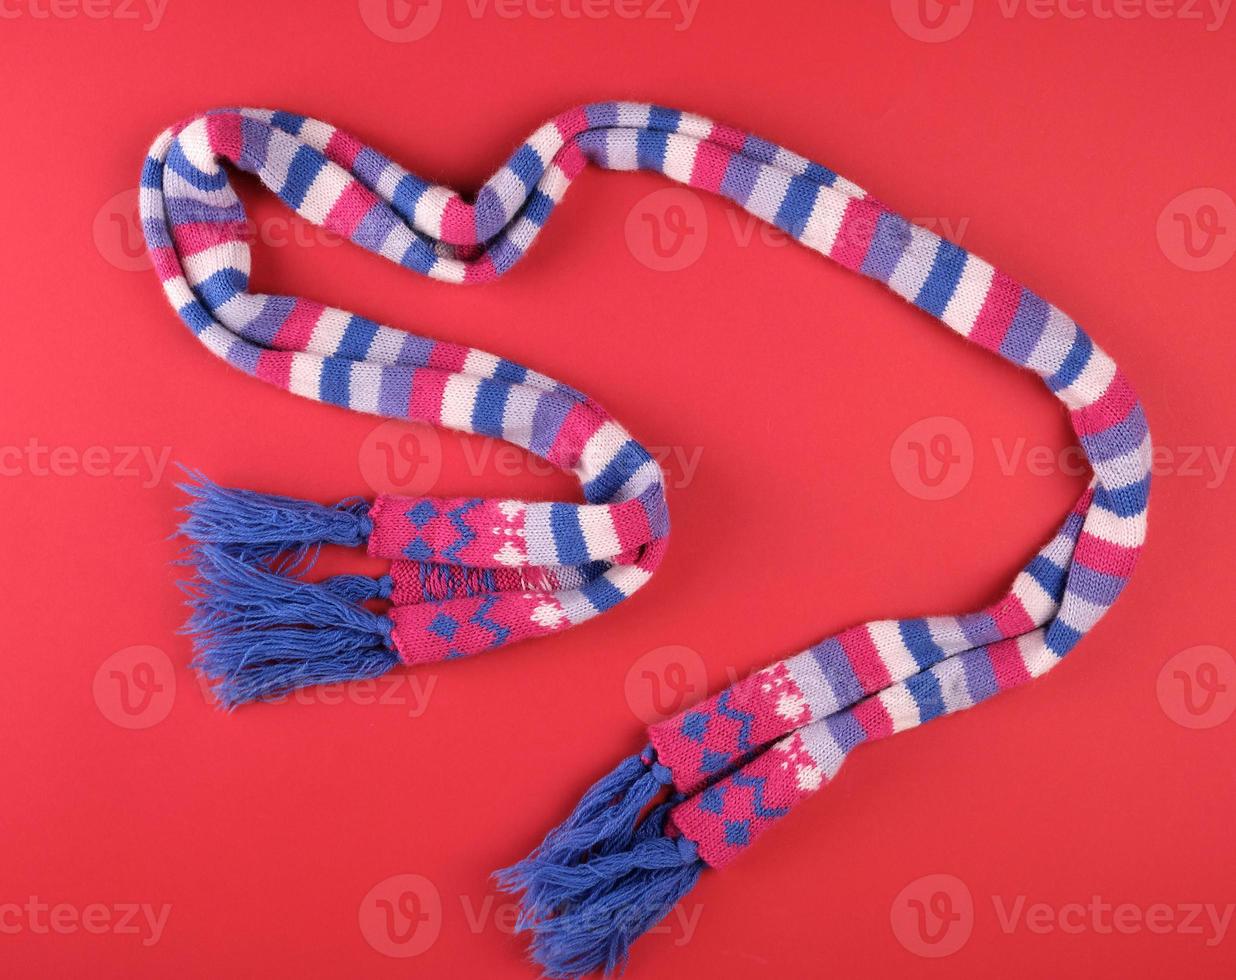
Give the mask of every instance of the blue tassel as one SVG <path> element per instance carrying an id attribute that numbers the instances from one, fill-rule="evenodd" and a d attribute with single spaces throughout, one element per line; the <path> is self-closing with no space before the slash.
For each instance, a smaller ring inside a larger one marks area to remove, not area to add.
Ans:
<path id="1" fill-rule="evenodd" d="M 544 911 L 530 919 L 521 918 L 517 929 L 532 932 L 531 955 L 550 978 L 576 978 L 602 969 L 607 975 L 624 968 L 632 943 L 664 918 L 694 886 L 705 866 L 692 842 L 684 837 L 664 837 L 664 823 L 672 802 L 666 802 L 654 809 L 641 823 L 630 846 L 624 851 L 598 856 L 574 866 L 542 870 L 540 881 Z"/>
<path id="2" fill-rule="evenodd" d="M 197 543 L 217 545 L 248 559 L 265 559 L 290 552 L 300 559 L 325 544 L 356 546 L 364 544 L 372 530 L 368 503 L 355 497 L 330 506 L 293 498 L 219 486 L 198 472 L 185 469 L 191 480 L 178 486 L 193 499 L 182 509 L 189 515 L 179 528 L 180 532 Z"/>
<path id="3" fill-rule="evenodd" d="M 561 899 L 554 887 L 555 876 L 560 870 L 577 867 L 590 858 L 628 851 L 640 827 L 640 817 L 661 791 L 673 781 L 670 771 L 656 760 L 654 751 L 650 745 L 644 752 L 627 758 L 587 790 L 574 810 L 562 824 L 550 831 L 528 858 L 494 875 L 503 890 L 524 892 L 522 920 L 529 921 L 555 907 Z"/>
<path id="4" fill-rule="evenodd" d="M 193 611 L 185 631 L 195 634 L 196 668 L 217 683 L 214 694 L 227 706 L 278 695 L 298 687 L 375 677 L 385 673 L 399 662 L 391 642 L 391 620 L 364 607 L 363 602 L 390 596 L 390 578 L 374 579 L 352 575 L 336 576 L 321 583 L 310 583 L 246 560 L 218 545 L 199 545 L 188 560 L 197 567 L 198 580 L 187 585 Z"/>

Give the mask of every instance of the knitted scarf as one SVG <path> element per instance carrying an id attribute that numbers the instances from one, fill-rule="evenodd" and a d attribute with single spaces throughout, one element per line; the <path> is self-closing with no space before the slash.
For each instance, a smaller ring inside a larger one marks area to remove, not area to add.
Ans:
<path id="1" fill-rule="evenodd" d="M 394 667 L 471 655 L 583 622 L 628 597 L 648 581 L 665 552 L 668 530 L 664 482 L 652 456 L 590 398 L 550 378 L 478 350 L 421 338 L 305 298 L 250 293 L 244 212 L 221 163 L 253 173 L 298 214 L 421 274 L 453 283 L 486 282 L 507 271 L 527 251 L 572 180 L 590 162 L 610 170 L 650 170 L 727 198 L 843 266 L 879 281 L 962 336 L 1040 375 L 1066 408 L 1095 476 L 1060 527 L 993 604 L 965 615 L 873 621 L 845 630 L 648 729 L 648 746 L 604 776 L 528 858 L 498 874 L 500 885 L 523 894 L 520 927 L 532 933 L 532 954 L 551 977 L 620 967 L 632 942 L 665 915 L 707 868 L 721 868 L 801 801 L 829 783 L 853 748 L 973 705 L 1048 672 L 1095 625 L 1123 589 L 1145 540 L 1151 445 L 1144 412 L 1124 375 L 1068 316 L 977 256 L 900 217 L 835 172 L 774 144 L 696 115 L 643 104 L 608 102 L 569 110 L 535 132 L 469 202 L 448 188 L 428 183 L 327 123 L 283 112 L 230 108 L 200 114 L 159 134 L 144 164 L 140 207 L 148 246 L 168 299 L 206 348 L 252 375 L 306 397 L 366 412 L 503 438 L 576 475 L 585 504 L 394 496 L 328 505 L 219 487 L 195 474 L 184 527 L 198 576 L 190 597 L 197 661 L 228 705 L 315 683 L 373 676 Z M 343 574 L 312 583 L 302 574 L 321 544 L 362 545 L 391 566 L 381 579 Z"/>

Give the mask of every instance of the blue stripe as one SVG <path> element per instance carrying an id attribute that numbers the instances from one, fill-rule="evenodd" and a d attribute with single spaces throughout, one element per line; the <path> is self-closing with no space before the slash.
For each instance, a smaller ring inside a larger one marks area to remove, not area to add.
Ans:
<path id="1" fill-rule="evenodd" d="M 349 398 L 350 362 L 340 358 L 328 357 L 323 359 L 323 368 L 321 374 L 319 389 L 319 396 L 322 401 L 347 407 Z"/>
<path id="2" fill-rule="evenodd" d="M 1092 463 L 1101 462 L 1124 455 L 1129 452 L 1128 446 L 1140 446 L 1145 439 L 1148 432 L 1148 426 L 1142 406 L 1137 404 L 1125 419 L 1094 434 L 1080 436 L 1080 441 Z"/>
<path id="3" fill-rule="evenodd" d="M 599 612 L 605 612 L 627 597 L 606 578 L 602 576 L 591 580 L 581 587 L 580 591 Z"/>
<path id="4" fill-rule="evenodd" d="M 371 343 L 378 330 L 378 324 L 362 316 L 352 314 L 336 351 L 337 356 L 357 361 L 362 361 L 366 359 Z"/>
<path id="5" fill-rule="evenodd" d="M 590 558 L 578 519 L 578 510 L 575 505 L 556 503 L 550 507 L 550 525 L 554 540 L 559 564 L 576 565 L 582 564 Z"/>
<path id="6" fill-rule="evenodd" d="M 290 165 L 284 185 L 277 193 L 293 210 L 299 208 L 313 180 L 326 163 L 325 157 L 315 149 L 303 145 L 297 151 Z"/>
<path id="7" fill-rule="evenodd" d="M 176 311 L 186 324 L 195 334 L 199 334 L 211 324 L 212 318 L 203 306 L 196 300 L 192 300 Z"/>
<path id="8" fill-rule="evenodd" d="M 175 141 L 171 145 L 167 155 L 166 166 L 196 189 L 203 190 L 218 190 L 227 186 L 227 177 L 225 172 L 220 169 L 213 175 L 205 173 L 196 167 L 185 155 L 179 142 Z"/>
<path id="9" fill-rule="evenodd" d="M 161 161 L 152 157 L 147 157 L 144 161 L 142 166 L 140 183 L 141 187 L 156 189 L 161 187 L 162 182 L 163 166 Z"/>
<path id="10" fill-rule="evenodd" d="M 507 399 L 511 390 L 509 385 L 503 382 L 489 379 L 484 379 L 480 381 L 474 404 L 471 421 L 473 430 L 480 434 L 499 437 L 503 435 L 503 416 Z"/>
<path id="11" fill-rule="evenodd" d="M 918 708 L 921 722 L 925 723 L 947 712 L 939 682 L 935 674 L 928 670 L 912 676 L 906 680 L 906 685 Z"/>
<path id="12" fill-rule="evenodd" d="M 682 116 L 680 111 L 658 106 L 650 106 L 649 129 L 676 133 Z"/>
<path id="13" fill-rule="evenodd" d="M 910 652 L 919 668 L 924 669 L 944 659 L 944 653 L 934 640 L 925 619 L 914 619 L 902 620 L 899 625 L 899 630 L 903 643 Z"/>
<path id="14" fill-rule="evenodd" d="M 396 186 L 392 198 L 392 206 L 409 224 L 413 223 L 417 203 L 427 188 L 427 184 L 419 178 L 410 174 L 403 176 Z"/>
<path id="15" fill-rule="evenodd" d="M 1058 391 L 1069 386 L 1079 377 L 1089 361 L 1093 350 L 1093 343 L 1085 332 L 1079 329 L 1076 332 L 1073 344 L 1063 363 L 1056 373 L 1047 379 L 1048 386 L 1054 391 Z"/>
<path id="16" fill-rule="evenodd" d="M 512 157 L 508 166 L 519 178 L 529 192 L 533 190 L 543 174 L 544 170 L 543 163 L 538 153 L 530 146 L 525 144 Z"/>
<path id="17" fill-rule="evenodd" d="M 271 128 L 263 122 L 243 116 L 240 123 L 241 135 L 241 152 L 237 163 L 242 169 L 256 173 L 265 165 L 271 136 Z"/>
<path id="18" fill-rule="evenodd" d="M 1055 619 L 1048 628 L 1045 638 L 1045 645 L 1058 657 L 1064 657 L 1079 641 L 1082 634 L 1060 619 Z"/>
<path id="19" fill-rule="evenodd" d="M 835 183 L 838 175 L 834 171 L 815 162 L 810 162 L 807 167 L 804 176 L 817 183 L 827 187 L 832 187 Z"/>
<path id="20" fill-rule="evenodd" d="M 616 492 L 637 469 L 653 459 L 635 440 L 628 439 L 611 461 L 595 478 L 584 485 L 583 490 L 586 499 L 593 502 L 602 502 L 611 500 Z"/>
<path id="21" fill-rule="evenodd" d="M 1113 490 L 1100 484 L 1096 488 L 1094 496 L 1095 503 L 1107 510 L 1111 511 L 1122 517 L 1134 516 L 1145 510 L 1148 503 L 1150 477 L 1148 473 L 1145 477 L 1135 483 Z"/>
<path id="22" fill-rule="evenodd" d="M 745 138 L 742 150 L 743 155 L 764 164 L 772 164 L 777 151 L 777 146 L 755 135 L 749 135 Z"/>
<path id="23" fill-rule="evenodd" d="M 437 256 L 432 246 L 421 236 L 417 234 L 413 242 L 408 248 L 400 260 L 400 265 L 423 274 L 428 274 L 437 261 Z"/>
<path id="24" fill-rule="evenodd" d="M 585 110 L 588 126 L 595 128 L 611 127 L 617 125 L 618 119 L 618 103 L 611 102 L 596 103 L 588 105 Z"/>
<path id="25" fill-rule="evenodd" d="M 666 133 L 647 130 L 640 130 L 637 134 L 637 164 L 641 169 L 659 171 L 663 170 L 663 164 L 666 147 Z"/>
<path id="26" fill-rule="evenodd" d="M 306 120 L 305 116 L 282 111 L 277 111 L 273 113 L 271 120 L 271 125 L 293 135 L 298 135 L 303 124 Z"/>
<path id="27" fill-rule="evenodd" d="M 194 291 L 208 308 L 215 309 L 245 290 L 247 286 L 247 279 L 243 272 L 233 267 L 224 267 L 194 286 Z"/>
<path id="28" fill-rule="evenodd" d="M 867 737 L 864 729 L 850 711 L 841 711 L 830 716 L 827 720 L 827 727 L 833 738 L 846 754 L 858 745 L 863 743 Z"/>
<path id="29" fill-rule="evenodd" d="M 1025 568 L 1026 573 L 1036 580 L 1049 596 L 1058 603 L 1063 593 L 1065 577 L 1065 571 L 1042 555 L 1038 555 L 1029 562 Z"/>
<path id="30" fill-rule="evenodd" d="M 554 207 L 554 200 L 539 190 L 531 194 L 518 216 L 526 219 L 538 227 L 543 226 Z"/>
<path id="31" fill-rule="evenodd" d="M 514 384 L 520 384 L 527 378 L 528 368 L 508 360 L 502 358 L 495 369 L 494 374 L 495 379 Z"/>
<path id="32" fill-rule="evenodd" d="M 914 301 L 915 305 L 939 318 L 943 313 L 956 288 L 967 257 L 967 251 L 941 238 L 931 271 Z"/>
<path id="33" fill-rule="evenodd" d="M 529 450 L 542 457 L 546 457 L 552 447 L 563 422 L 571 410 L 571 404 L 563 398 L 552 395 L 545 395 L 539 399 L 534 412 Z"/>
<path id="34" fill-rule="evenodd" d="M 819 184 L 804 177 L 793 177 L 790 182 L 774 220 L 777 226 L 795 238 L 801 238 L 819 191 Z"/>
<path id="35" fill-rule="evenodd" d="M 733 154 L 730 159 L 726 171 L 719 188 L 721 194 L 741 206 L 745 206 L 758 177 L 760 168 L 758 164 L 739 154 Z"/>

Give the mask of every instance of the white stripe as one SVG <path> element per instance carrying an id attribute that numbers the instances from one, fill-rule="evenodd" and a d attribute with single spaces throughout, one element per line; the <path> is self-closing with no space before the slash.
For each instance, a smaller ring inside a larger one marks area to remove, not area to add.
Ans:
<path id="1" fill-rule="evenodd" d="M 681 183 L 689 183 L 693 171 L 695 158 L 699 144 L 698 140 L 688 136 L 670 133 L 667 138 L 662 170 L 667 177 Z"/>
<path id="2" fill-rule="evenodd" d="M 582 483 L 589 482 L 602 472 L 630 439 L 629 434 L 615 421 L 607 420 L 595 431 L 582 448 L 576 470 Z"/>
<path id="3" fill-rule="evenodd" d="M 479 387 L 479 379 L 458 375 L 451 375 L 445 386 L 442 400 L 441 421 L 443 426 L 467 432 L 473 432 L 472 416 Z"/>
<path id="4" fill-rule="evenodd" d="M 606 132 L 606 153 L 607 167 L 612 170 L 621 171 L 632 171 L 638 169 L 638 142 L 637 133 L 633 130 L 613 128 Z"/>
<path id="5" fill-rule="evenodd" d="M 296 212 L 317 225 L 324 225 L 328 215 L 344 192 L 354 181 L 348 173 L 336 165 L 329 162 L 320 169 L 306 192 Z"/>
<path id="6" fill-rule="evenodd" d="M 880 656 L 894 681 L 900 681 L 917 673 L 921 669 L 903 642 L 897 621 L 886 620 L 873 622 L 867 625 L 867 630 Z"/>
<path id="7" fill-rule="evenodd" d="M 200 284 L 215 273 L 225 268 L 239 269 L 246 277 L 250 274 L 251 262 L 250 249 L 241 242 L 234 241 L 219 244 L 189 256 L 182 256 L 182 265 L 189 280 L 195 284 Z"/>
<path id="8" fill-rule="evenodd" d="M 211 352 L 217 356 L 225 358 L 234 343 L 238 342 L 236 337 L 229 330 L 212 321 L 202 332 L 198 334 L 198 338 Z"/>
<path id="9" fill-rule="evenodd" d="M 297 352 L 292 355 L 288 389 L 295 394 L 316 400 L 320 399 L 320 379 L 323 361 L 320 357 L 307 353 Z"/>
<path id="10" fill-rule="evenodd" d="M 298 134 L 298 138 L 319 151 L 325 151 L 326 147 L 336 130 L 334 126 L 319 120 L 306 118 L 301 125 Z"/>
<path id="11" fill-rule="evenodd" d="M 787 173 L 762 164 L 745 206 L 748 211 L 769 222 L 774 221 L 786 194 L 791 178 Z"/>
<path id="12" fill-rule="evenodd" d="M 371 414 L 378 414 L 378 407 L 382 373 L 380 365 L 362 360 L 351 363 L 349 375 L 349 398 L 348 407 L 354 410 Z"/>
<path id="13" fill-rule="evenodd" d="M 556 124 L 550 122 L 539 128 L 528 140 L 526 145 L 532 148 L 541 159 L 543 166 L 548 165 L 564 144 L 563 138 Z"/>
<path id="14" fill-rule="evenodd" d="M 307 349 L 322 356 L 331 356 L 336 353 L 350 320 L 350 314 L 338 308 L 326 307 L 319 316 L 311 332 Z"/>
<path id="15" fill-rule="evenodd" d="M 643 129 L 647 127 L 650 119 L 650 105 L 642 103 L 620 102 L 617 105 L 617 122 L 619 126 L 632 127 Z"/>
<path id="16" fill-rule="evenodd" d="M 499 358 L 489 353 L 475 349 L 470 349 L 465 359 L 462 369 L 463 373 L 487 379 L 492 378 L 500 362 Z"/>
<path id="17" fill-rule="evenodd" d="M 712 132 L 714 125 L 713 121 L 696 114 L 683 112 L 680 117 L 676 128 L 677 133 L 699 139 L 706 139 Z"/>
<path id="18" fill-rule="evenodd" d="M 541 180 L 538 184 L 538 189 L 556 203 L 560 201 L 571 183 L 562 169 L 555 164 L 551 164 L 546 170 Z"/>
<path id="19" fill-rule="evenodd" d="M 1027 362 L 1028 367 L 1045 376 L 1053 374 L 1060 368 L 1072 347 L 1077 333 L 1077 326 L 1071 319 L 1056 307 L 1050 305 L 1048 316 L 1043 330 Z"/>
<path id="20" fill-rule="evenodd" d="M 414 212 L 414 222 L 416 226 L 434 238 L 440 238 L 442 231 L 442 219 L 447 204 L 455 195 L 452 190 L 436 185 L 427 188 L 417 201 Z"/>
<path id="21" fill-rule="evenodd" d="M 1019 573 L 1013 584 L 1011 592 L 1019 601 L 1033 622 L 1038 626 L 1048 622 L 1055 612 L 1057 607 L 1053 598 L 1033 576 L 1023 571 Z"/>
<path id="22" fill-rule="evenodd" d="M 1089 359 L 1083 370 L 1072 384 L 1056 392 L 1057 396 L 1071 409 L 1076 410 L 1094 404 L 1105 394 L 1117 371 L 1117 367 L 1114 361 L 1096 345 L 1092 349 Z"/>
<path id="23" fill-rule="evenodd" d="M 921 722 L 918 706 L 905 684 L 898 684 L 881 690 L 877 696 L 890 717 L 894 734 L 918 726 Z"/>
<path id="24" fill-rule="evenodd" d="M 845 196 L 829 188 L 821 187 L 817 195 L 800 240 L 804 244 L 827 256 L 832 251 L 841 227 L 848 201 Z"/>
<path id="25" fill-rule="evenodd" d="M 939 236 L 915 224 L 910 224 L 910 239 L 888 281 L 889 288 L 904 299 L 912 302 L 918 295 L 929 276 L 934 263 L 935 256 L 942 241 Z"/>
<path id="26" fill-rule="evenodd" d="M 579 511 L 579 523 L 589 556 L 595 559 L 615 556 L 619 554 L 621 546 L 609 509 L 603 506 Z"/>
<path id="27" fill-rule="evenodd" d="M 972 330 L 990 291 L 995 271 L 991 264 L 972 254 L 967 256 L 963 270 L 950 300 L 940 317 L 946 324 L 963 336 L 968 337 Z"/>

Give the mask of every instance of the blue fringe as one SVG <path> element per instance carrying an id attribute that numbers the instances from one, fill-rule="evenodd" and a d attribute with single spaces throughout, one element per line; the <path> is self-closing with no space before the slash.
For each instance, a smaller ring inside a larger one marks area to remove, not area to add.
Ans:
<path id="1" fill-rule="evenodd" d="M 526 859 L 495 874 L 499 887 L 508 892 L 523 892 L 517 930 L 533 932 L 531 954 L 550 977 L 575 978 L 602 968 L 609 973 L 624 966 L 631 943 L 664 917 L 694 885 L 704 865 L 692 843 L 684 838 L 668 839 L 664 833 L 669 810 L 681 799 L 677 795 L 649 807 L 672 779 L 668 769 L 657 762 L 652 747 L 626 759 L 586 792 L 572 814 Z"/>
<path id="2" fill-rule="evenodd" d="M 215 694 L 228 708 L 247 701 L 276 696 L 298 687 L 381 676 L 399 661 L 391 646 L 391 620 L 364 607 L 364 601 L 389 597 L 391 579 L 344 575 L 313 584 L 252 563 L 218 545 L 199 545 L 188 560 L 197 568 L 198 580 L 186 585 L 192 613 L 185 631 L 195 634 L 195 668 L 216 682 Z"/>
<path id="3" fill-rule="evenodd" d="M 356 497 L 328 506 L 293 498 L 219 486 L 197 471 L 184 469 L 190 480 L 178 486 L 193 500 L 182 508 L 188 515 L 179 532 L 197 543 L 216 545 L 247 559 L 267 559 L 290 551 L 300 560 L 324 544 L 355 546 L 364 544 L 372 530 L 368 503 Z"/>
<path id="4" fill-rule="evenodd" d="M 567 871 L 557 887 L 559 903 L 554 912 L 519 924 L 519 930 L 532 932 L 530 954 L 548 977 L 574 979 L 599 970 L 611 975 L 625 967 L 632 943 L 659 922 L 693 888 L 705 866 L 692 842 L 684 837 L 672 839 L 663 836 L 665 808 L 643 824 L 655 829 L 625 852 L 598 858 Z"/>
<path id="5" fill-rule="evenodd" d="M 642 813 L 672 779 L 669 770 L 657 762 L 650 745 L 644 752 L 627 758 L 585 792 L 579 803 L 563 823 L 549 832 L 539 846 L 523 861 L 496 873 L 497 884 L 506 891 L 524 891 L 522 921 L 530 921 L 556 907 L 560 899 L 553 885 L 555 874 L 562 869 L 577 867 L 590 858 L 627 851 L 635 840 Z"/>

